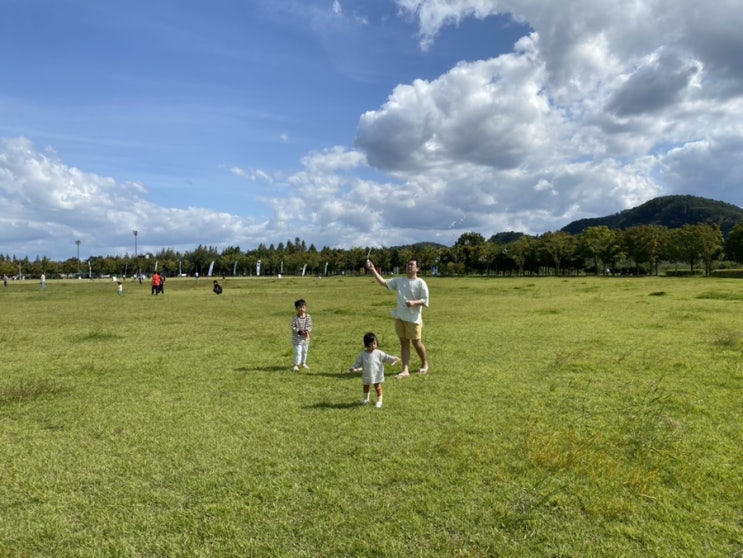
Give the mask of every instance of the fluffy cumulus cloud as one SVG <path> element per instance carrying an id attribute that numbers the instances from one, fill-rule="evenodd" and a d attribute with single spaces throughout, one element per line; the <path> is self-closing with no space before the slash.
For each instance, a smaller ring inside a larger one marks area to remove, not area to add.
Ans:
<path id="1" fill-rule="evenodd" d="M 81 255 L 127 254 L 133 251 L 133 229 L 148 230 L 146 242 L 140 245 L 142 251 L 156 251 L 164 247 L 192 249 L 199 244 L 227 245 L 261 232 L 265 225 L 251 223 L 233 215 L 198 208 L 176 209 L 162 207 L 147 201 L 147 191 L 141 184 L 121 183 L 65 165 L 53 151 L 39 152 L 26 138 L 0 140 L 0 229 L 6 242 L 18 247 L 19 257 L 48 256 L 59 260 L 76 256 L 76 239 L 81 243 Z M 89 247 L 95 247 L 96 252 L 90 253 Z"/>
<path id="2" fill-rule="evenodd" d="M 360 117 L 354 143 L 306 154 L 299 170 L 286 174 L 232 167 L 233 175 L 272 184 L 278 195 L 261 198 L 272 214 L 264 223 L 202 209 L 171 210 L 148 202 L 147 190 L 140 184 L 122 183 L 63 165 L 54 153 L 41 153 L 24 139 L 6 140 L 0 147 L 0 223 L 5 238 L 21 238 L 30 255 L 50 237 L 80 238 L 84 243 L 103 236 L 102 245 L 127 250 L 122 243 L 133 227 L 147 227 L 159 237 L 155 247 L 206 243 L 248 246 L 300 236 L 319 246 L 355 246 L 430 241 L 452 244 L 463 232 L 476 231 L 486 236 L 508 229 L 536 233 L 559 229 L 573 219 L 610 214 L 665 194 L 693 194 L 743 205 L 743 58 L 743 14 L 739 0 L 722 0 L 709 4 L 686 0 L 563 0 L 549 3 L 520 0 L 396 0 L 401 17 L 414 17 L 418 22 L 420 49 L 430 49 L 444 28 L 460 25 L 465 19 L 507 14 L 531 29 L 506 53 L 458 63 L 440 76 L 396 85 L 381 106 L 369 107 Z M 342 2 L 334 2 L 335 15 L 343 14 Z"/>
<path id="3" fill-rule="evenodd" d="M 337 172 L 343 165 L 325 164 L 322 169 L 306 160 L 307 171 L 295 175 L 296 194 L 309 226 L 320 227 L 324 222 L 342 242 L 361 244 L 381 239 L 390 244 L 420 239 L 449 243 L 471 229 L 487 235 L 507 229 L 535 233 L 558 229 L 574 219 L 611 214 L 661 195 L 689 193 L 742 204 L 743 156 L 739 148 L 743 126 L 743 66 L 733 53 L 743 48 L 743 36 L 732 32 L 743 24 L 743 12 L 731 1 L 718 3 L 703 15 L 697 2 L 649 0 L 626 4 L 588 0 L 568 0 L 547 5 L 519 0 L 397 0 L 400 9 L 418 17 L 421 48 L 430 47 L 444 26 L 460 24 L 465 18 L 509 14 L 534 30 L 515 44 L 512 52 L 481 60 L 460 63 L 438 78 L 397 85 L 382 106 L 370 109 L 360 117 L 354 148 L 354 164 L 363 165 L 357 154 L 364 153 L 366 164 L 391 178 L 388 182 L 353 180 Z"/>
<path id="4" fill-rule="evenodd" d="M 398 0 L 399 7 L 419 18 L 421 47 L 429 47 L 444 26 L 458 24 L 466 18 L 508 13 L 534 30 L 516 44 L 513 52 L 477 62 L 461 63 L 435 80 L 398 85 L 384 105 L 362 115 L 355 146 L 366 154 L 370 165 L 396 176 L 402 184 L 389 189 L 406 192 L 401 201 L 426 199 L 448 218 L 458 211 L 461 217 L 451 221 L 459 231 L 471 228 L 492 233 L 509 227 L 539 233 L 577 218 L 612 213 L 663 194 L 690 193 L 742 204 L 743 194 L 733 191 L 743 178 L 739 146 L 743 122 L 740 111 L 743 88 L 743 65 L 733 53 L 743 49 L 743 35 L 732 32 L 743 24 L 743 11 L 732 1 L 716 3 L 708 14 L 697 2 L 649 0 L 626 3 L 577 0 L 548 4 L 509 0 Z M 404 211 L 390 211 L 390 224 L 399 227 L 409 218 Z"/>

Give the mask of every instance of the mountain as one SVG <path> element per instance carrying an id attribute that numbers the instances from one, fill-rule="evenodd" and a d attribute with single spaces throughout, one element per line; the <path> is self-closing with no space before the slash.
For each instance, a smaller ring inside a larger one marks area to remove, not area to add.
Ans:
<path id="1" fill-rule="evenodd" d="M 570 223 L 560 230 L 575 235 L 587 228 L 604 225 L 611 229 L 625 229 L 638 225 L 660 225 L 672 229 L 680 228 L 686 224 L 694 225 L 701 223 L 719 224 L 723 234 L 727 235 L 734 226 L 743 222 L 743 208 L 728 203 L 690 195 L 673 195 L 658 197 L 639 206 L 610 216 L 577 220 Z"/>

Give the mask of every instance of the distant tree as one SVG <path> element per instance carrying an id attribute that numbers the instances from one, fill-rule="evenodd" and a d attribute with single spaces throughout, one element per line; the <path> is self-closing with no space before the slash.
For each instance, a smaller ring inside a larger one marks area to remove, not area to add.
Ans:
<path id="1" fill-rule="evenodd" d="M 485 244 L 485 238 L 479 233 L 473 232 L 469 232 L 461 235 L 454 245 L 453 250 L 457 262 L 464 264 L 465 273 L 468 273 L 478 268 L 483 247 Z"/>
<path id="2" fill-rule="evenodd" d="M 419 260 L 422 267 L 429 270 L 439 262 L 441 251 L 439 247 L 429 244 L 428 244 L 417 247 L 415 251 L 415 257 Z"/>
<path id="3" fill-rule="evenodd" d="M 347 255 L 345 267 L 343 268 L 353 272 L 357 272 L 365 268 L 368 250 L 359 247 L 357 248 L 352 248 L 346 252 Z M 371 258 L 375 266 L 383 271 L 387 272 L 390 270 L 385 268 L 385 264 L 388 260 L 384 257 L 383 251 L 375 251 Z"/>
<path id="4" fill-rule="evenodd" d="M 4 275 L 11 276 L 17 273 L 17 265 L 14 265 L 10 257 L 7 256 L 0 261 L 0 275 Z"/>
<path id="5" fill-rule="evenodd" d="M 323 267 L 327 262 L 328 266 L 328 273 L 331 274 L 337 273 L 346 269 L 343 264 L 344 260 L 345 251 L 337 248 L 323 247 L 320 252 L 320 257 Z"/>
<path id="6" fill-rule="evenodd" d="M 319 254 L 312 244 L 309 249 L 305 249 L 299 256 L 301 260 L 303 266 L 307 264 L 307 274 L 317 275 L 319 271 L 320 259 Z"/>
<path id="7" fill-rule="evenodd" d="M 556 232 L 547 232 L 538 239 L 542 247 L 549 256 L 554 264 L 557 276 L 562 273 L 562 263 L 570 258 L 574 255 L 575 237 L 565 232 L 560 231 Z"/>
<path id="8" fill-rule="evenodd" d="M 120 258 L 116 258 L 109 256 L 101 256 L 96 259 L 98 273 L 102 275 L 109 275 L 114 276 L 120 274 L 123 270 L 120 269 L 119 262 Z"/>
<path id="9" fill-rule="evenodd" d="M 629 258 L 634 259 L 637 269 L 643 263 L 648 263 L 651 269 L 657 274 L 658 270 L 658 263 L 662 257 L 667 256 L 668 252 L 669 233 L 666 227 L 659 225 L 638 225 L 629 228 L 625 231 L 623 237 L 624 247 Z"/>
<path id="10" fill-rule="evenodd" d="M 295 250 L 300 253 L 303 253 L 307 251 L 306 242 L 298 237 L 296 237 L 294 242 Z"/>
<path id="11" fill-rule="evenodd" d="M 450 266 L 454 265 L 455 258 L 451 247 L 447 247 L 439 249 L 438 254 L 438 266 L 440 273 L 445 274 L 450 273 Z"/>
<path id="12" fill-rule="evenodd" d="M 252 256 L 253 254 L 256 258 L 260 259 L 267 256 L 268 254 L 268 249 L 265 245 L 264 243 L 259 243 L 258 247 L 254 250 Z"/>
<path id="13" fill-rule="evenodd" d="M 391 258 L 391 264 L 393 268 L 397 267 L 404 271 L 407 263 L 409 260 L 415 257 L 414 254 L 413 249 L 409 247 L 397 247 L 392 251 Z"/>
<path id="14" fill-rule="evenodd" d="M 243 257 L 242 251 L 239 246 L 229 246 L 222 251 L 215 265 L 217 269 L 216 273 L 223 275 L 233 275 L 233 271 L 239 274 L 239 267 Z"/>
<path id="15" fill-rule="evenodd" d="M 612 265 L 621 250 L 621 235 L 616 231 L 608 228 L 606 225 L 585 228 L 577 237 L 578 245 L 580 250 L 586 257 L 591 259 L 596 275 L 600 274 L 606 265 Z"/>
<path id="16" fill-rule="evenodd" d="M 510 244 L 514 242 L 525 234 L 521 232 L 507 231 L 509 232 L 501 232 L 491 236 L 487 241 L 499 245 L 506 245 Z"/>
<path id="17" fill-rule="evenodd" d="M 691 271 L 693 274 L 696 262 L 702 261 L 707 277 L 711 274 L 713 259 L 721 253 L 724 245 L 724 239 L 719 226 L 705 223 L 694 225 L 686 225 L 672 231 L 672 247 L 673 253 L 676 257 L 689 263 Z"/>
<path id="18" fill-rule="evenodd" d="M 504 250 L 513 261 L 517 267 L 520 275 L 524 275 L 526 267 L 527 261 L 536 259 L 535 250 L 536 252 L 537 240 L 531 236 L 523 236 L 506 246 Z"/>
<path id="19" fill-rule="evenodd" d="M 219 253 L 215 247 L 208 247 L 200 245 L 190 254 L 190 259 L 194 267 L 194 272 L 198 272 L 201 276 L 205 276 L 207 274 L 212 261 L 216 261 L 219 257 Z"/>
<path id="20" fill-rule="evenodd" d="M 14 258 L 15 269 L 14 274 L 18 274 L 24 277 L 29 277 L 29 270 L 31 267 L 28 257 L 24 257 L 23 259 L 18 259 Z"/>
<path id="21" fill-rule="evenodd" d="M 493 251 L 494 251 L 492 264 L 494 274 L 510 275 L 517 270 L 516 263 L 509 253 L 507 244 L 503 244 L 493 243 Z"/>
<path id="22" fill-rule="evenodd" d="M 695 226 L 700 236 L 701 242 L 701 256 L 705 266 L 705 275 L 710 276 L 712 272 L 712 267 L 714 259 L 718 257 L 723 252 L 724 244 L 724 237 L 719 224 L 703 223 Z"/>
<path id="23" fill-rule="evenodd" d="M 724 242 L 724 249 L 726 258 L 739 263 L 743 262 L 743 223 L 738 223 L 730 232 Z"/>
<path id="24" fill-rule="evenodd" d="M 502 251 L 502 246 L 496 244 L 491 242 L 486 242 L 479 246 L 477 254 L 477 263 L 476 267 L 480 273 L 484 273 L 490 275 L 491 271 L 496 267 L 495 263 L 497 255 Z"/>
<path id="25" fill-rule="evenodd" d="M 168 248 L 160 251 L 155 254 L 155 258 L 158 262 L 158 270 L 169 276 L 176 275 L 181 267 L 181 258 L 180 254 L 172 249 Z"/>

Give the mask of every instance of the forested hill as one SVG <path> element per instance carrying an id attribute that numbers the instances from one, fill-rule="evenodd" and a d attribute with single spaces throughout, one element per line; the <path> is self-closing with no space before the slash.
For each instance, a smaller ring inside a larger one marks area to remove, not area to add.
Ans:
<path id="1" fill-rule="evenodd" d="M 637 207 L 606 217 L 583 219 L 572 222 L 560 230 L 575 235 L 587 228 L 604 225 L 611 229 L 624 229 L 638 225 L 660 225 L 671 229 L 680 228 L 686 224 L 695 225 L 701 223 L 719 224 L 723 234 L 727 235 L 733 227 L 739 223 L 743 223 L 743 208 L 728 203 L 690 195 L 674 195 L 655 198 Z"/>

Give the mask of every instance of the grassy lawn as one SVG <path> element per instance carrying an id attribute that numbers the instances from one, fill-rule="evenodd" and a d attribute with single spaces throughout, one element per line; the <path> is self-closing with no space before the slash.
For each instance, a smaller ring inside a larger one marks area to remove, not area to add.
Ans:
<path id="1" fill-rule="evenodd" d="M 364 332 L 376 331 L 383 351 L 400 355 L 389 312 L 396 299 L 368 277 L 290 278 L 227 278 L 223 296 L 211 294 L 211 280 L 169 279 L 164 296 L 151 296 L 149 286 L 128 282 L 120 298 L 112 281 L 50 281 L 43 291 L 36 282 L 13 283 L 0 291 L 3 324 L 0 341 L 0 556 L 274 556 L 278 557 L 377 556 L 740 556 L 743 552 L 741 413 L 743 402 L 743 283 L 732 279 L 626 278 L 428 278 L 432 306 L 423 313 L 431 373 L 398 381 L 388 366 L 384 408 L 360 407 L 361 379 L 345 372 L 361 349 Z M 291 324 L 295 298 L 306 298 L 314 323 L 307 372 L 291 373 Z"/>

